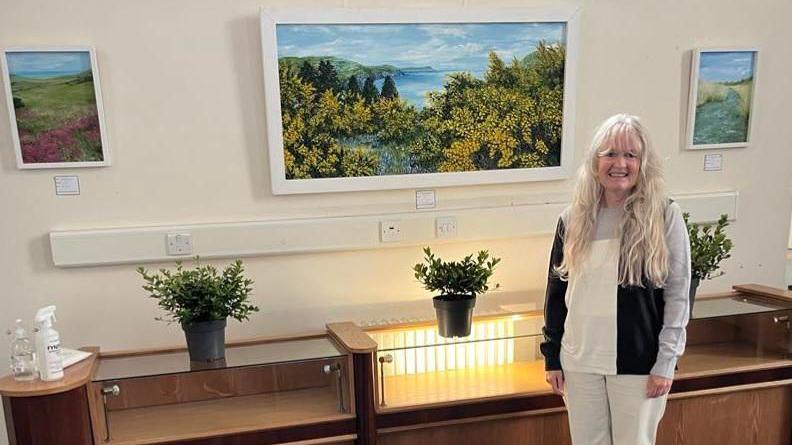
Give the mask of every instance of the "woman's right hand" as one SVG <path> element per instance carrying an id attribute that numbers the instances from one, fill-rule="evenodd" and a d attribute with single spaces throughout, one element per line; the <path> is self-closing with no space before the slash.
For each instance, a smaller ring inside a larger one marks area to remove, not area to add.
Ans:
<path id="1" fill-rule="evenodd" d="M 546 382 L 550 384 L 554 393 L 563 397 L 564 393 L 564 380 L 563 371 L 559 370 L 552 370 L 550 371 L 546 371 Z"/>

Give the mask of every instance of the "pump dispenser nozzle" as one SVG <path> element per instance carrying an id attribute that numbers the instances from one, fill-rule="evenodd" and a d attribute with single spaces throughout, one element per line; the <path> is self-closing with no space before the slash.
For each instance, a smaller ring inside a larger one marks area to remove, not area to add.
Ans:
<path id="1" fill-rule="evenodd" d="M 35 319 L 35 323 L 39 328 L 52 326 L 52 324 L 56 319 L 55 314 L 56 306 L 52 305 L 39 309 L 36 314 Z"/>

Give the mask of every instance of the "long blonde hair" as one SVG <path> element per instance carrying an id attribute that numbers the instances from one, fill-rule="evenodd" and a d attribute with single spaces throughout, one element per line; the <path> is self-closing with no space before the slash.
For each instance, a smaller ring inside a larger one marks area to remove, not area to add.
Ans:
<path id="1" fill-rule="evenodd" d="M 612 150 L 622 151 L 637 150 L 640 157 L 640 169 L 636 184 L 624 203 L 624 216 L 619 228 L 620 239 L 619 284 L 645 287 L 645 278 L 651 286 L 658 288 L 663 287 L 669 271 L 668 250 L 665 239 L 665 212 L 668 202 L 663 179 L 661 160 L 650 144 L 648 133 L 637 117 L 625 114 L 617 114 L 607 119 L 596 131 L 585 161 L 578 170 L 572 205 L 565 225 L 563 261 L 555 271 L 565 279 L 579 269 L 582 262 L 586 260 L 591 247 L 597 222 L 597 217 L 603 197 L 604 189 L 598 179 L 597 169 L 600 156 Z"/>

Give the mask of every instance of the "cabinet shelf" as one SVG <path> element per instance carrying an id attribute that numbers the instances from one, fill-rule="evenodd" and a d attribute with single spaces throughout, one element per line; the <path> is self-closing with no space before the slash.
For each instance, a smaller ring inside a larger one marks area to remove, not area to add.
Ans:
<path id="1" fill-rule="evenodd" d="M 757 349 L 757 345 L 746 341 L 741 342 L 728 342 L 688 346 L 678 365 L 677 378 L 687 378 L 772 368 L 779 367 L 792 366 L 792 360 L 785 358 L 783 353 L 779 352 L 772 353 Z"/>
<path id="2" fill-rule="evenodd" d="M 324 387 L 284 392 L 225 398 L 170 405 L 162 405 L 111 411 L 112 436 L 107 445 L 141 445 L 222 435 L 347 419 L 354 419 L 354 415 L 339 413 L 337 395 L 333 388 Z"/>
<path id="3" fill-rule="evenodd" d="M 484 399 L 538 392 L 550 392 L 550 386 L 544 381 L 544 361 L 515 362 L 511 364 L 429 372 L 417 374 L 385 376 L 385 387 L 387 388 L 386 405 L 379 408 L 381 412 L 393 411 L 406 407 L 420 405 L 424 407 L 474 399 Z"/>

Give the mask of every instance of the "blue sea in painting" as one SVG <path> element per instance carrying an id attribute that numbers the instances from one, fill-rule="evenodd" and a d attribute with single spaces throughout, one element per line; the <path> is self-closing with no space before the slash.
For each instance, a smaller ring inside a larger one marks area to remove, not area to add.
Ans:
<path id="1" fill-rule="evenodd" d="M 22 77 L 41 79 L 46 78 L 54 78 L 64 76 L 77 74 L 79 72 L 69 71 L 18 71 L 13 73 L 14 75 Z"/>
<path id="2" fill-rule="evenodd" d="M 393 77 L 400 97 L 419 108 L 425 107 L 426 92 L 442 90 L 447 74 L 457 72 L 468 72 L 479 79 L 487 69 L 489 62 L 489 54 L 493 52 L 508 64 L 515 58 L 520 60 L 535 50 L 539 42 L 565 45 L 565 25 L 560 23 L 450 23 L 446 24 L 356 24 L 321 25 L 313 24 L 290 24 L 276 25 L 278 58 L 335 58 L 337 63 L 358 64 L 366 68 L 390 67 L 401 71 Z M 384 79 L 380 75 L 375 85 L 381 89 Z"/>
<path id="3" fill-rule="evenodd" d="M 38 79 L 59 77 L 69 75 L 74 75 L 91 69 L 90 54 L 86 51 L 66 51 L 62 52 L 52 51 L 28 51 L 23 52 L 10 52 L 6 53 L 10 75 Z"/>
<path id="4" fill-rule="evenodd" d="M 401 98 L 420 109 L 426 105 L 427 93 L 433 91 L 438 91 L 442 89 L 447 75 L 458 71 L 429 71 L 425 72 L 405 73 L 394 77 L 397 89 Z M 469 73 L 475 77 L 482 78 L 484 71 L 477 71 Z M 385 79 L 380 79 L 374 82 L 378 89 L 382 88 Z"/>

